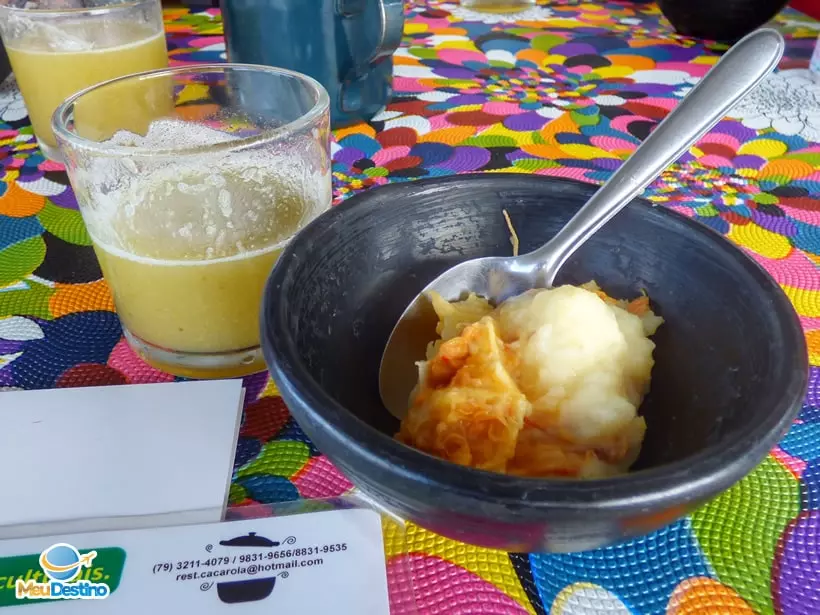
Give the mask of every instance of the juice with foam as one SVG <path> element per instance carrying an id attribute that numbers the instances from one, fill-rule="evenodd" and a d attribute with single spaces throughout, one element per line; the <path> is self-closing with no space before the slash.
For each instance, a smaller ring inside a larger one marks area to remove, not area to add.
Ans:
<path id="1" fill-rule="evenodd" d="M 58 33 L 40 27 L 5 42 L 10 62 L 28 110 L 36 136 L 49 155 L 54 158 L 57 146 L 50 124 L 52 113 L 63 100 L 80 90 L 103 81 L 132 73 L 168 67 L 168 58 L 164 33 L 146 23 L 113 20 L 107 21 L 91 20 L 62 24 Z M 96 109 L 86 109 L 88 113 L 113 114 L 111 124 L 117 125 L 118 117 L 124 113 L 116 104 L 101 100 Z"/>
<path id="2" fill-rule="evenodd" d="M 237 166 L 219 169 L 170 169 L 167 174 L 148 178 L 132 196 L 133 203 L 120 203 L 106 223 L 109 237 L 117 237 L 117 247 L 92 233 L 96 253 L 125 330 L 140 342 L 169 351 L 191 355 L 239 353 L 259 347 L 259 313 L 264 284 L 285 242 L 327 204 L 321 199 L 310 202 L 302 190 L 270 169 Z M 234 375 L 232 371 L 203 373 L 196 369 L 182 375 L 217 377 Z M 255 359 L 260 365 L 243 365 L 239 371 L 244 373 L 264 368 L 260 358 Z M 157 366 L 178 374 L 180 369 L 148 360 Z"/>

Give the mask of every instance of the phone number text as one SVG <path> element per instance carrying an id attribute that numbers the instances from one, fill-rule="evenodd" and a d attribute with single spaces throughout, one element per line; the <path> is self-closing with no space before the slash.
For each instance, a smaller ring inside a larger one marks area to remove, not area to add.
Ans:
<path id="1" fill-rule="evenodd" d="M 205 559 L 192 559 L 173 562 L 159 562 L 153 565 L 153 574 L 230 565 L 286 559 L 322 554 L 341 553 L 348 549 L 346 542 L 326 545 L 246 553 L 228 556 L 216 556 Z"/>

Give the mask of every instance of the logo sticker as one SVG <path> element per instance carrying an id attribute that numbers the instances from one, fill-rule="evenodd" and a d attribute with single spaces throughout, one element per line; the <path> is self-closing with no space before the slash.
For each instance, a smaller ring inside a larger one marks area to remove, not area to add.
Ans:
<path id="1" fill-rule="evenodd" d="M 121 548 L 109 548 L 81 551 L 67 543 L 55 543 L 39 554 L 0 558 L 0 606 L 8 606 L 30 601 L 84 600 L 99 600 L 107 598 L 119 584 L 126 554 Z"/>

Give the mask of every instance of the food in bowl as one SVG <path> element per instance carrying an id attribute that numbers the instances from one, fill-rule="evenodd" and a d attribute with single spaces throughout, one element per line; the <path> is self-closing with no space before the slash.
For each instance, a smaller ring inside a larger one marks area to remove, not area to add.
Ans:
<path id="1" fill-rule="evenodd" d="M 566 285 L 551 289 L 533 290 L 507 300 L 495 308 L 485 299 L 473 294 L 463 301 L 448 302 L 435 292 L 429 296 L 439 320 L 436 333 L 440 336 L 428 346 L 426 360 L 419 362 L 419 379 L 396 439 L 417 449 L 461 465 L 519 476 L 597 478 L 625 473 L 638 457 L 647 425 L 637 410 L 649 389 L 655 345 L 650 338 L 664 321 L 652 311 L 646 294 L 630 301 L 612 299 L 593 281 L 580 286 Z"/>

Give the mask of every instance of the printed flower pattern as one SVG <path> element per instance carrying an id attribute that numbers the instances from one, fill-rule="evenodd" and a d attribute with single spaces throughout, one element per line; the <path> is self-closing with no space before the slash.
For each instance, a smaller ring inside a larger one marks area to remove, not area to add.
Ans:
<path id="1" fill-rule="evenodd" d="M 412 615 L 459 613 L 596 615 L 600 613 L 691 615 L 713 610 L 735 615 L 757 612 L 802 615 L 820 610 L 820 459 L 820 91 L 803 69 L 814 47 L 818 26 L 788 9 L 776 19 L 790 35 L 782 67 L 646 190 L 645 198 L 695 219 L 725 235 L 765 268 L 792 301 L 805 331 L 811 365 L 809 391 L 797 422 L 762 465 L 744 481 L 692 515 L 648 536 L 603 550 L 565 555 L 509 554 L 448 541 L 410 523 L 405 529 L 384 523 L 391 612 Z M 404 42 L 394 57 L 394 99 L 374 120 L 336 131 L 332 142 L 334 202 L 378 184 L 476 171 L 532 173 L 596 183 L 604 181 L 719 59 L 725 45 L 693 41 L 672 32 L 654 3 L 552 1 L 508 15 L 481 13 L 452 2 L 408 0 Z M 40 154 L 12 78 L 0 88 L 0 390 L 174 381 L 173 377 L 145 365 L 127 345 L 63 169 Z M 260 515 L 257 505 L 300 499 L 306 510 L 322 510 L 332 505 L 315 499 L 346 495 L 353 486 L 302 433 L 265 373 L 245 378 L 246 402 L 229 499 L 233 518 Z M 171 64 L 225 60 L 220 11 L 169 9 L 165 12 Z"/>
<path id="2" fill-rule="evenodd" d="M 27 118 L 27 110 L 25 104 L 17 86 L 16 81 L 12 74 L 0 87 L 0 120 L 7 122 L 13 122 L 22 120 Z"/>
<path id="3" fill-rule="evenodd" d="M 729 116 L 739 119 L 746 127 L 758 130 L 771 129 L 786 136 L 799 136 L 809 141 L 820 142 L 820 84 L 813 81 L 808 70 L 787 70 L 770 75 L 762 84 L 748 95 L 730 112 Z"/>

